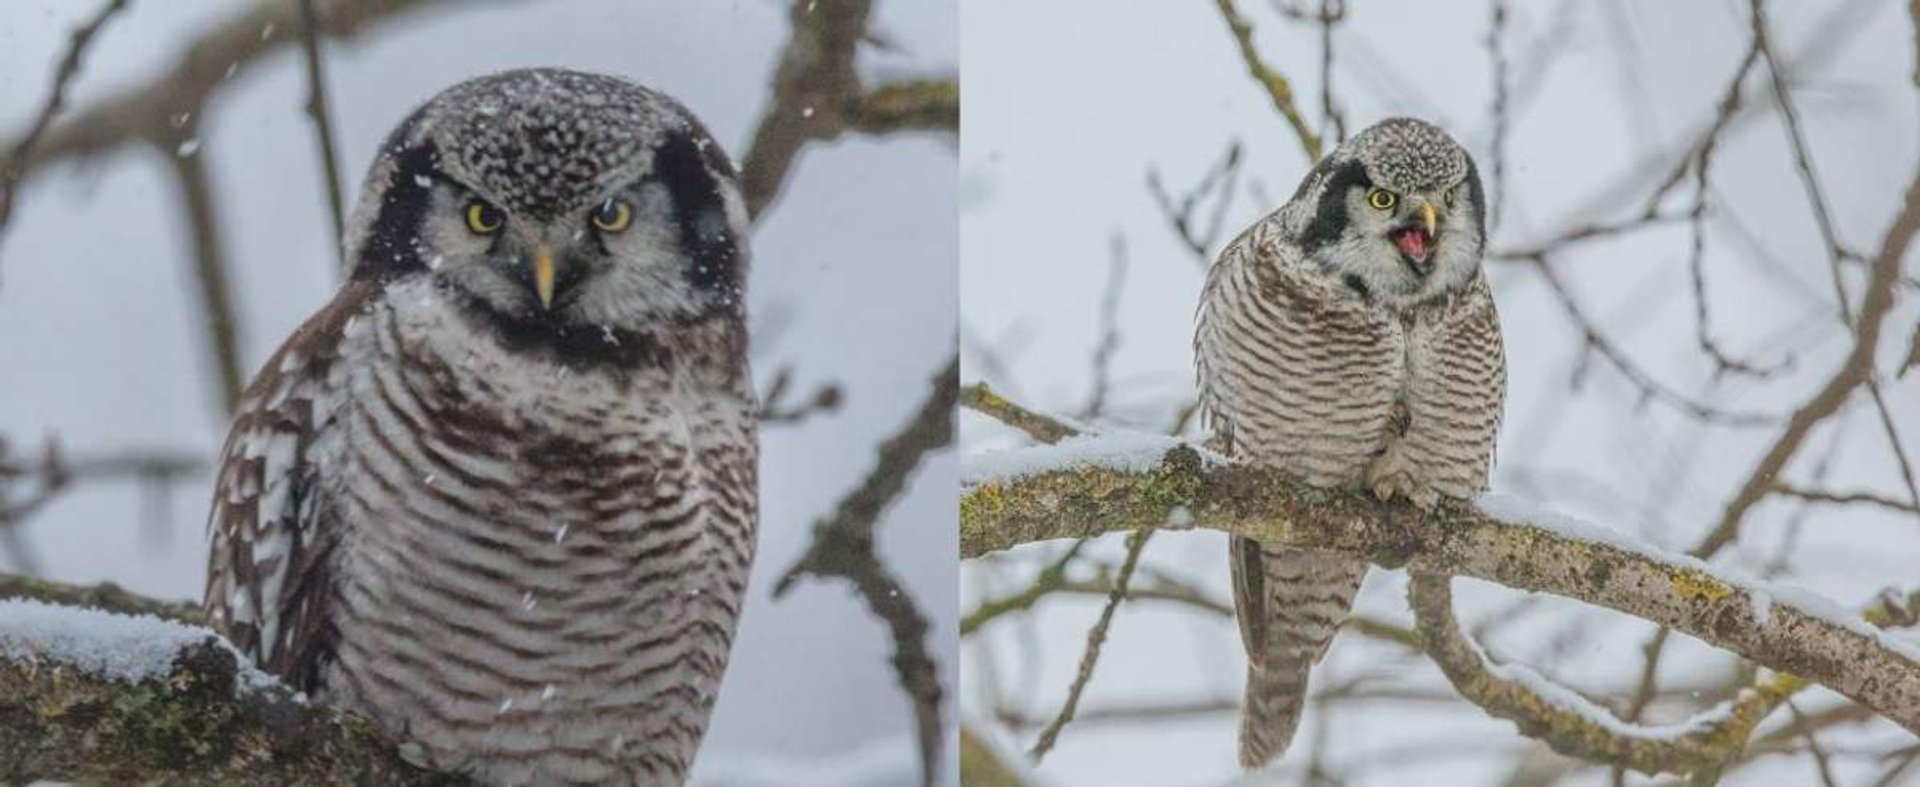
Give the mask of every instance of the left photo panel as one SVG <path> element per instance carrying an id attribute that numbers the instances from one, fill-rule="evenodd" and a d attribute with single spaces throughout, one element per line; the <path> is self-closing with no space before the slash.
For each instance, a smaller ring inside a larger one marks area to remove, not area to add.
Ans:
<path id="1" fill-rule="evenodd" d="M 0 783 L 953 785 L 957 632 L 956 398 L 958 53 L 956 0 L 688 3 L 675 0 L 481 3 L 384 0 L 199 0 L 178 3 L 26 1 L 0 8 L 0 753 Z"/>

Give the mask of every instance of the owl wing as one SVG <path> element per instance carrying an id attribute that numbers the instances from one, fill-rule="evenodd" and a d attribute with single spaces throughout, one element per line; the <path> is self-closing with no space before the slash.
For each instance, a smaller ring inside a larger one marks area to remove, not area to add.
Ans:
<path id="1" fill-rule="evenodd" d="M 1198 315 L 1195 345 L 1202 410 L 1215 436 L 1215 448 L 1239 458 L 1263 447 L 1254 441 L 1288 440 L 1284 423 L 1303 417 L 1286 403 L 1326 399 L 1315 377 L 1295 375 L 1325 351 L 1309 346 L 1326 329 L 1304 321 L 1324 296 L 1300 285 L 1307 263 L 1296 246 L 1285 241 L 1277 215 L 1257 224 L 1225 248 L 1210 271 Z M 1284 751 L 1300 719 L 1309 669 L 1325 652 L 1367 569 L 1366 562 L 1331 554 L 1267 546 L 1248 538 L 1234 537 L 1230 545 L 1230 565 L 1236 617 L 1249 660 L 1240 738 L 1242 765 L 1258 768 Z"/>
<path id="2" fill-rule="evenodd" d="M 318 668 L 330 645 L 328 574 L 339 533 L 321 496 L 318 445 L 331 428 L 342 385 L 336 373 L 348 321 L 363 310 L 377 288 L 372 282 L 354 281 L 288 339 L 267 362 L 238 404 L 218 469 L 208 526 L 211 545 L 204 607 L 213 626 L 255 663 L 303 692 L 317 686 Z"/>

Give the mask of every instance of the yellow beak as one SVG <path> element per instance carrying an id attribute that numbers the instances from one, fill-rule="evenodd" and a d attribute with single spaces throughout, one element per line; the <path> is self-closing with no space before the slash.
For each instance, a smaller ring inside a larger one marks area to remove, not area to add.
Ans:
<path id="1" fill-rule="evenodd" d="M 533 267 L 534 281 L 537 295 L 544 311 L 550 309 L 554 292 L 555 274 L 555 266 L 551 250 L 543 244 L 537 247 L 534 258 Z"/>
<path id="2" fill-rule="evenodd" d="M 1436 211 L 1434 207 L 1431 203 L 1425 203 L 1418 208 L 1429 237 L 1433 236 L 1437 230 L 1437 224 Z"/>

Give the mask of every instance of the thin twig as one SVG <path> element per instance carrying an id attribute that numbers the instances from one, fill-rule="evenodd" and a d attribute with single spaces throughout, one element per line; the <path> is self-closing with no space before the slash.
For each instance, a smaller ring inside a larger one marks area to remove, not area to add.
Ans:
<path id="1" fill-rule="evenodd" d="M 1510 124 L 1508 62 L 1503 45 L 1510 12 L 1507 0 L 1493 0 L 1486 44 L 1492 68 L 1493 96 L 1491 109 L 1492 137 L 1491 145 L 1492 175 L 1487 220 L 1490 236 L 1500 226 L 1507 181 L 1507 137 Z"/>
<path id="2" fill-rule="evenodd" d="M 1332 81 L 1334 58 L 1333 32 L 1335 28 L 1346 16 L 1346 0 L 1321 0 L 1317 17 L 1320 30 L 1321 56 L 1321 81 L 1320 88 L 1323 124 L 1331 129 L 1336 144 L 1343 143 L 1347 137 L 1346 121 L 1343 114 L 1336 106 Z"/>
<path id="3" fill-rule="evenodd" d="M 1777 423 L 1778 417 L 1766 414 L 1725 410 L 1696 400 L 1661 383 L 1642 370 L 1592 324 L 1545 256 L 1530 257 L 1536 270 L 1562 305 L 1569 317 L 1583 334 L 1584 345 L 1606 359 L 1641 392 L 1643 398 L 1664 402 L 1698 420 L 1729 426 L 1758 426 Z"/>
<path id="4" fill-rule="evenodd" d="M 1023 432 L 1038 442 L 1050 444 L 1081 434 L 1081 430 L 1062 421 L 1030 410 L 1009 400 L 993 391 L 985 382 L 964 387 L 960 394 L 958 405 L 992 418 Z"/>
<path id="5" fill-rule="evenodd" d="M 1705 559 L 1733 541 L 1746 514 L 1768 492 L 1814 427 L 1839 410 L 1852 392 L 1874 374 L 1874 356 L 1886 316 L 1893 306 L 1895 281 L 1912 238 L 1920 228 L 1920 171 L 1916 171 L 1907 191 L 1900 211 L 1894 218 L 1871 267 L 1854 334 L 1854 346 L 1842 365 L 1819 391 L 1790 417 L 1786 426 L 1724 510 L 1719 522 L 1689 553 Z"/>
<path id="6" fill-rule="evenodd" d="M 837 410 L 843 399 L 840 387 L 832 382 L 819 384 L 810 396 L 796 402 L 789 402 L 792 385 L 793 369 L 789 366 L 777 369 L 768 390 L 761 396 L 761 412 L 759 420 L 762 425 L 777 424 L 784 425 L 797 423 L 817 414 L 831 413 Z"/>
<path id="7" fill-rule="evenodd" d="M 1769 491 L 1773 494 L 1811 502 L 1838 505 L 1869 504 L 1904 513 L 1920 513 L 1920 509 L 1909 503 L 1871 492 L 1859 491 L 1839 492 L 1800 488 L 1781 482 L 1772 485 Z"/>
<path id="8" fill-rule="evenodd" d="M 1241 147 L 1238 140 L 1232 140 L 1220 160 L 1206 171 L 1201 180 L 1176 203 L 1164 185 L 1157 169 L 1150 165 L 1147 176 L 1147 187 L 1157 206 L 1180 242 L 1190 251 L 1201 268 L 1205 269 L 1212 263 L 1208 252 L 1220 236 L 1226 211 L 1231 203 L 1241 163 Z M 1195 213 L 1208 197 L 1213 197 L 1214 210 L 1204 231 L 1195 227 Z"/>
<path id="9" fill-rule="evenodd" d="M 1819 743 L 1804 714 L 1793 701 L 1788 700 L 1785 704 L 1793 721 L 1793 725 L 1797 732 L 1806 742 L 1808 750 L 1812 757 L 1818 774 L 1824 787 L 1839 787 L 1833 774 L 1829 756 Z"/>
<path id="10" fill-rule="evenodd" d="M 92 17 L 72 33 L 68 47 L 53 77 L 47 97 L 29 129 L 14 147 L 0 173 L 0 233 L 4 230 L 10 218 L 20 182 L 24 174 L 29 158 L 55 118 L 64 107 L 69 86 L 79 72 L 87 49 L 100 29 L 113 17 L 125 9 L 129 0 L 110 0 Z"/>
<path id="11" fill-rule="evenodd" d="M 336 253 L 340 253 L 344 230 L 344 207 L 341 181 L 327 96 L 319 38 L 321 34 L 313 0 L 299 0 L 308 92 L 305 110 L 314 124 L 322 165 L 322 171 L 336 249 Z"/>
<path id="12" fill-rule="evenodd" d="M 772 594 L 779 599 L 804 577 L 839 577 L 852 583 L 877 617 L 881 617 L 890 627 L 895 647 L 892 661 L 901 684 L 913 701 L 924 784 L 933 785 L 944 735 L 940 709 L 944 692 L 927 641 L 930 625 L 899 581 L 879 558 L 875 545 L 875 532 L 882 513 L 905 491 L 908 481 L 925 456 L 952 444 L 953 414 L 957 392 L 958 358 L 956 354 L 934 377 L 929 395 L 909 422 L 879 446 L 876 465 L 857 487 L 839 502 L 834 512 L 814 525 L 812 542 L 806 552 L 778 581 Z"/>
<path id="13" fill-rule="evenodd" d="M 1074 679 L 1069 688 L 1067 697 L 1058 714 L 1041 732 L 1031 752 L 1033 759 L 1038 762 L 1052 749 L 1065 726 L 1071 722 L 1083 692 L 1092 677 L 1115 612 L 1119 604 L 1127 596 L 1127 589 L 1145 546 L 1153 531 L 1149 528 L 1143 528 L 1130 535 L 1127 544 L 1128 552 L 1115 579 L 1112 591 L 1095 624 L 1089 631 L 1085 648 Z"/>
<path id="14" fill-rule="evenodd" d="M 219 399 L 223 413 L 232 412 L 245 383 L 240 360 L 238 319 L 231 295 L 231 280 L 219 224 L 220 218 L 205 165 L 207 151 L 199 149 L 196 124 L 191 123 L 181 129 L 178 145 L 159 151 L 168 159 L 180 190 L 187 232 L 193 249 L 201 318 L 204 322 L 208 350 L 219 386 Z"/>
<path id="15" fill-rule="evenodd" d="M 1291 85 L 1286 77 L 1263 61 L 1253 40 L 1252 26 L 1240 13 L 1232 0 L 1215 0 L 1220 12 L 1230 29 L 1248 73 L 1265 91 L 1275 108 L 1293 130 L 1309 162 L 1316 162 L 1322 157 L 1322 140 L 1311 129 L 1297 106 Z"/>
<path id="16" fill-rule="evenodd" d="M 1104 413 L 1111 384 L 1112 359 L 1120 344 L 1118 313 L 1120 300 L 1124 290 L 1127 272 L 1127 252 L 1124 236 L 1115 233 L 1110 242 L 1111 268 L 1107 288 L 1100 305 L 1098 338 L 1092 353 L 1091 386 L 1088 401 L 1081 413 L 1082 420 L 1093 421 Z"/>

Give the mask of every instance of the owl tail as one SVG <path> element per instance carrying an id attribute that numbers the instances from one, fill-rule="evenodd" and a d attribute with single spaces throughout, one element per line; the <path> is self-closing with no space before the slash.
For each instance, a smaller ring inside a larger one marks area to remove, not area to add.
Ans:
<path id="1" fill-rule="evenodd" d="M 1300 722 L 1311 667 L 1322 657 L 1350 607 L 1366 571 L 1367 563 L 1331 554 L 1263 546 L 1249 539 L 1235 538 L 1232 545 L 1235 600 L 1249 663 L 1239 740 L 1240 764 L 1249 769 L 1264 766 L 1284 753 Z"/>

